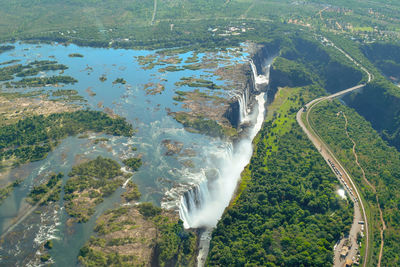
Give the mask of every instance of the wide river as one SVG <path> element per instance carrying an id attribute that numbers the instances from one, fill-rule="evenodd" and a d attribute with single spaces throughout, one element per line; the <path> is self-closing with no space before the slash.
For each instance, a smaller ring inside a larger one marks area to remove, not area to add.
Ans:
<path id="1" fill-rule="evenodd" d="M 88 138 L 69 137 L 62 141 L 60 145 L 43 160 L 18 167 L 7 174 L 1 174 L 0 186 L 19 178 L 25 179 L 0 206 L 0 230 L 2 234 L 15 223 L 15 219 L 29 209 L 26 198 L 33 186 L 40 184 L 49 172 L 62 172 L 66 174 L 71 170 L 72 166 L 83 159 L 92 159 L 99 155 L 112 158 L 120 162 L 125 158 L 133 156 L 142 156 L 143 165 L 131 179 L 138 185 L 142 195 L 141 201 L 150 201 L 160 206 L 181 210 L 182 218 L 182 196 L 176 193 L 196 185 L 207 187 L 206 193 L 212 201 L 205 205 L 189 218 L 183 218 L 187 227 L 214 226 L 232 195 L 241 171 L 251 157 L 251 142 L 261 125 L 264 113 L 264 103 L 263 94 L 258 96 L 253 114 L 249 114 L 247 119 L 252 125 L 242 141 L 234 147 L 230 141 L 186 131 L 168 112 L 185 110 L 180 103 L 173 100 L 176 91 L 194 91 L 191 87 L 174 85 L 184 77 L 204 78 L 226 88 L 212 91 L 199 87 L 200 92 L 229 98 L 237 93 L 229 89 L 230 83 L 215 74 L 217 69 L 231 65 L 245 63 L 249 61 L 246 49 L 229 49 L 223 52 L 197 53 L 198 61 L 203 67 L 195 70 L 181 69 L 183 65 L 192 64 L 195 53 L 191 52 L 175 55 L 173 59 L 156 55 L 154 51 L 106 49 L 57 45 L 14 44 L 16 48 L 0 55 L 0 63 L 12 60 L 20 60 L 19 65 L 38 60 L 55 60 L 69 67 L 63 74 L 71 76 L 80 81 L 73 85 L 66 85 L 61 88 L 47 87 L 38 89 L 50 92 L 59 89 L 74 89 L 88 102 L 79 104 L 92 109 L 101 110 L 107 109 L 127 119 L 137 131 L 134 136 L 129 138 L 90 134 Z M 32 258 L 46 240 L 53 239 L 54 246 L 50 253 L 55 266 L 72 266 L 77 264 L 77 257 L 80 249 L 93 233 L 93 228 L 96 220 L 105 210 L 118 205 L 122 189 L 118 189 L 115 193 L 98 206 L 94 215 L 86 224 L 72 224 L 68 221 L 69 217 L 64 210 L 62 196 L 58 204 L 40 207 L 5 235 L 0 247 L 0 266 L 38 265 Z M 166 154 L 165 140 L 178 145 L 180 153 L 171 156 Z M 153 57 L 158 63 L 153 66 L 140 64 L 139 56 Z M 154 94 L 145 88 L 151 85 L 155 85 L 159 84 L 166 89 Z M 161 71 L 165 66 L 175 65 L 180 71 Z M 107 137 L 108 141 L 95 144 L 93 140 L 100 137 Z M 38 74 L 40 76 L 51 76 L 59 73 L 50 71 Z M 112 84 L 118 78 L 126 79 L 126 84 Z M 68 57 L 73 53 L 81 53 L 84 57 Z M 37 89 L 17 89 L 21 92 L 37 90 Z M 99 77 L 106 77 L 106 81 L 101 81 Z M 214 211 L 209 210 L 214 205 Z"/>

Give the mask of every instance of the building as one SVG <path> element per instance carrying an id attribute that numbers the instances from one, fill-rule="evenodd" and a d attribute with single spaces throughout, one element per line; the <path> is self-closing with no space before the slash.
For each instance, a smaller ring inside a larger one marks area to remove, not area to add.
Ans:
<path id="1" fill-rule="evenodd" d="M 340 252 L 340 256 L 341 258 L 345 258 L 347 255 L 349 251 L 349 247 L 345 246 L 343 246 Z"/>

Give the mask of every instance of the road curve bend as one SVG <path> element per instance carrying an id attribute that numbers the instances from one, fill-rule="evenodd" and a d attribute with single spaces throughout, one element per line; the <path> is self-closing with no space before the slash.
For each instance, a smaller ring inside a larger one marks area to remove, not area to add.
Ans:
<path id="1" fill-rule="evenodd" d="M 298 123 L 307 136 L 317 149 L 328 164 L 336 176 L 343 185 L 354 203 L 354 219 L 352 227 L 350 231 L 349 238 L 352 246 L 348 255 L 351 259 L 355 255 L 357 246 L 356 242 L 357 238 L 357 233 L 360 232 L 360 226 L 357 222 L 363 219 L 365 227 L 366 237 L 366 245 L 363 266 L 365 267 L 367 263 L 369 248 L 369 226 L 365 210 L 363 201 L 356 186 L 351 177 L 323 140 L 313 128 L 309 122 L 309 113 L 314 107 L 324 101 L 329 100 L 360 89 L 367 85 L 364 83 L 338 92 L 330 95 L 321 97 L 313 100 L 308 103 L 297 112 L 296 119 Z M 331 42 L 329 43 L 342 53 L 363 71 L 368 75 L 368 83 L 372 81 L 374 77 L 367 69 L 362 66 L 349 55 L 341 49 Z M 334 266 L 344 266 L 341 264 L 335 260 Z M 335 254 L 337 260 L 339 254 L 337 250 Z"/>

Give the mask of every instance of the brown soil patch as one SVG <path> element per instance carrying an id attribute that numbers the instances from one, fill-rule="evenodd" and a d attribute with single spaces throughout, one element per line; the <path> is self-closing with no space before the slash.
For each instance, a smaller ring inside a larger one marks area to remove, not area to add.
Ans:
<path id="1" fill-rule="evenodd" d="M 8 99 L 4 97 L 0 96 L 0 126 L 2 125 L 14 123 L 19 120 L 25 117 L 32 115 L 44 115 L 46 116 L 55 113 L 70 112 L 78 110 L 79 108 L 78 106 L 60 102 L 46 100 L 43 96 L 39 98 L 18 98 Z"/>
<path id="2" fill-rule="evenodd" d="M 129 206 L 125 214 L 119 214 L 117 217 L 113 212 L 101 216 L 97 221 L 97 225 L 103 225 L 103 229 L 105 229 L 106 234 L 100 234 L 99 238 L 106 240 L 106 244 L 103 248 L 95 244 L 91 244 L 89 248 L 109 254 L 117 253 L 120 255 L 134 256 L 134 259 L 130 263 L 134 266 L 142 265 L 147 266 L 151 261 L 154 248 L 158 235 L 158 231 L 156 226 L 153 221 L 142 216 L 135 206 Z M 174 213 L 170 212 L 162 212 L 170 222 L 175 222 L 178 220 L 178 216 Z M 119 243 L 114 241 L 119 240 L 125 240 Z"/>

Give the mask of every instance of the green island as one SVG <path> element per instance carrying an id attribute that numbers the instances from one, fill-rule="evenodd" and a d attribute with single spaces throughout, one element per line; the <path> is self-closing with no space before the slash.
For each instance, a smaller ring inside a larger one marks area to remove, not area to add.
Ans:
<path id="1" fill-rule="evenodd" d="M 110 140 L 107 138 L 101 137 L 99 138 L 94 139 L 93 143 L 96 144 L 98 144 L 102 142 L 106 142 Z M 87 136 L 81 137 L 81 136 L 78 138 L 87 138 Z"/>
<path id="2" fill-rule="evenodd" d="M 8 166 L 15 166 L 22 163 L 40 160 L 46 157 L 49 152 L 63 139 L 68 136 L 72 136 L 87 131 L 100 132 L 112 135 L 122 136 L 131 136 L 133 133 L 133 127 L 122 118 L 112 118 L 104 113 L 97 111 L 83 110 L 79 110 L 74 112 L 56 113 L 46 116 L 40 115 L 23 119 L 14 124 L 6 125 L 0 127 L 0 150 L 1 168 Z"/>
<path id="3" fill-rule="evenodd" d="M 141 195 L 137 185 L 130 180 L 126 185 L 126 190 L 121 196 L 124 201 L 128 203 L 134 200 L 136 201 L 140 199 Z"/>
<path id="4" fill-rule="evenodd" d="M 147 95 L 153 95 L 160 94 L 165 90 L 165 86 L 163 84 L 159 83 L 155 84 L 155 83 L 150 82 L 144 85 L 144 90 L 145 90 Z"/>
<path id="5" fill-rule="evenodd" d="M 202 87 L 210 89 L 219 89 L 221 88 L 214 83 L 214 82 L 203 79 L 191 77 L 182 77 L 180 82 L 176 82 L 175 85 L 179 87 L 181 86 L 198 87 Z"/>
<path id="6" fill-rule="evenodd" d="M 47 182 L 45 182 L 37 186 L 34 186 L 33 188 L 28 195 L 28 201 L 32 204 L 36 204 L 38 203 L 45 204 L 49 202 L 55 202 L 59 200 L 60 198 L 61 187 L 62 179 L 64 175 L 61 173 L 57 173 L 59 174 L 51 174 Z"/>
<path id="7" fill-rule="evenodd" d="M 99 77 L 99 79 L 101 82 L 105 82 L 107 79 L 106 75 L 103 75 Z"/>
<path id="8" fill-rule="evenodd" d="M 85 102 L 88 100 L 86 100 L 81 96 L 77 94 L 79 93 L 75 90 L 71 89 L 58 89 L 56 90 L 51 92 L 51 96 L 55 98 L 56 98 L 55 101 L 72 102 Z"/>
<path id="9" fill-rule="evenodd" d="M 20 62 L 20 60 L 16 59 L 12 59 L 14 60 L 11 60 L 3 62 L 0 63 L 0 66 L 7 65 Z"/>
<path id="10" fill-rule="evenodd" d="M 0 68 L 0 81 L 5 81 L 12 80 L 16 77 L 21 77 L 34 76 L 39 74 L 39 72 L 60 70 L 62 71 L 69 68 L 63 64 L 59 64 L 55 61 L 44 60 L 40 61 L 36 60 L 26 65 L 19 64 L 7 66 Z M 11 61 L 3 63 L 6 64 L 14 63 L 17 61 Z"/>
<path id="11" fill-rule="evenodd" d="M 126 81 L 122 78 L 117 78 L 114 82 L 113 80 L 113 84 L 126 84 Z"/>
<path id="12" fill-rule="evenodd" d="M 76 58 L 82 58 L 85 56 L 79 53 L 72 53 L 68 55 L 69 57 Z"/>
<path id="13" fill-rule="evenodd" d="M 191 63 L 198 63 L 199 59 L 198 55 L 195 51 L 195 53 L 193 53 L 193 55 L 187 58 L 184 63 L 188 64 Z"/>
<path id="14" fill-rule="evenodd" d="M 71 177 L 67 182 L 64 188 L 65 195 L 64 196 L 66 212 L 78 222 L 86 222 L 93 214 L 97 205 L 102 202 L 104 197 L 110 196 L 115 190 L 123 184 L 124 180 L 120 165 L 114 160 L 98 156 L 96 159 L 74 166 L 68 176 Z"/>
<path id="15" fill-rule="evenodd" d="M 4 199 L 6 199 L 13 190 L 16 187 L 20 184 L 22 180 L 17 180 L 17 181 L 10 183 L 7 184 L 7 185 L 0 188 L 0 204 L 2 203 Z"/>
<path id="16" fill-rule="evenodd" d="M 17 88 L 26 87 L 42 87 L 48 85 L 56 85 L 61 83 L 64 84 L 74 84 L 79 81 L 70 76 L 64 76 L 60 75 L 58 76 L 44 77 L 40 77 L 24 78 L 18 81 L 13 82 L 9 83 L 6 84 L 6 88 L 7 87 L 13 86 Z"/>
<path id="17" fill-rule="evenodd" d="M 12 50 L 16 47 L 15 46 L 9 45 L 1 45 L 0 48 L 0 54 L 5 52 L 8 51 Z"/>
<path id="18" fill-rule="evenodd" d="M 56 97 L 65 96 L 74 96 L 78 94 L 79 93 L 75 90 L 71 89 L 57 89 L 56 91 L 52 91 L 52 96 Z"/>
<path id="19" fill-rule="evenodd" d="M 183 225 L 176 213 L 170 211 L 166 211 L 154 206 L 150 203 L 142 203 L 137 206 L 126 206 L 107 211 L 98 219 L 94 229 L 95 233 L 80 251 L 79 261 L 84 266 L 107 266 L 111 265 L 122 266 L 145 266 L 151 263 L 157 266 L 194 266 L 196 254 L 195 256 L 197 238 L 193 232 L 184 230 Z"/>
<path id="20" fill-rule="evenodd" d="M 180 123 L 189 131 L 196 133 L 201 133 L 216 137 L 223 137 L 225 136 L 225 132 L 223 127 L 215 121 L 201 116 L 192 116 L 182 112 L 178 113 L 174 113 L 174 119 Z"/>
<path id="21" fill-rule="evenodd" d="M 229 104 L 227 99 L 217 94 L 218 93 L 212 94 L 200 91 L 198 88 L 193 91 L 175 91 L 176 94 L 173 98 L 174 101 L 181 102 L 183 107 L 189 111 L 168 112 L 173 118 L 184 126 L 186 130 L 196 133 L 200 133 L 215 137 L 225 138 L 226 137 L 231 138 L 237 136 L 237 130 L 233 127 L 224 114 Z"/>
<path id="22" fill-rule="evenodd" d="M 155 66 L 160 64 L 162 64 L 155 60 L 157 60 L 157 56 L 154 54 L 149 54 L 151 55 L 143 56 L 139 56 L 135 58 L 142 67 L 142 69 L 147 70 L 153 69 Z"/>
<path id="23" fill-rule="evenodd" d="M 166 66 L 168 67 L 161 68 L 160 67 L 159 72 L 163 73 L 164 72 L 175 72 L 184 70 L 185 69 L 177 66 Z"/>
<path id="24" fill-rule="evenodd" d="M 134 171 L 136 171 L 142 166 L 142 162 L 141 158 L 127 158 L 129 159 L 125 159 L 122 161 L 130 170 Z"/>

